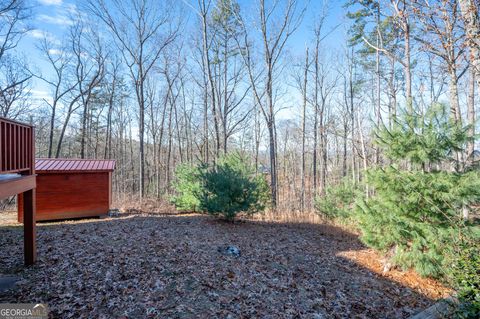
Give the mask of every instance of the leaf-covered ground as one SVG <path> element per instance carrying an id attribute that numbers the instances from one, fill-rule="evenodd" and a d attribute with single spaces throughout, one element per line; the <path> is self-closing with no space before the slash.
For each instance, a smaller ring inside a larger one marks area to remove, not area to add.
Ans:
<path id="1" fill-rule="evenodd" d="M 233 224 L 198 215 L 160 215 L 135 214 L 116 218 L 97 219 L 41 224 L 37 228 L 38 262 L 34 267 L 22 268 L 22 227 L 0 220 L 0 274 L 17 274 L 21 279 L 14 288 L 0 293 L 0 302 L 43 302 L 49 305 L 53 318 L 384 318 L 406 318 L 428 306 L 449 292 L 433 281 L 420 279 L 413 273 L 404 273 L 394 270 L 382 276 L 379 256 L 362 246 L 356 236 L 333 226 L 306 224 L 288 224 L 246 221 Z M 241 256 L 237 258 L 219 253 L 217 248 L 226 245 L 235 245 L 241 249 Z"/>

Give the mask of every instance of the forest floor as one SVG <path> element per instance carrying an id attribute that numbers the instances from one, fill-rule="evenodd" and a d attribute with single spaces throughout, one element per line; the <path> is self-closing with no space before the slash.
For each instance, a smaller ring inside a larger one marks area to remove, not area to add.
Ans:
<path id="1" fill-rule="evenodd" d="M 192 214 L 167 215 L 133 212 L 115 218 L 93 219 L 59 222 L 39 223 L 37 229 L 38 263 L 31 267 L 23 268 L 22 227 L 15 222 L 15 214 L 0 212 L 0 274 L 16 275 L 20 279 L 12 289 L 0 292 L 0 302 L 40 302 L 48 304 L 53 318 L 320 318 L 407 318 L 432 304 L 438 299 L 449 294 L 448 290 L 435 281 L 418 277 L 415 273 L 392 270 L 384 274 L 380 256 L 360 243 L 356 235 L 331 225 L 319 224 L 264 222 L 251 220 L 229 223 L 205 216 Z M 241 251 L 241 257 L 236 257 L 219 253 L 217 248 L 235 244 Z"/>

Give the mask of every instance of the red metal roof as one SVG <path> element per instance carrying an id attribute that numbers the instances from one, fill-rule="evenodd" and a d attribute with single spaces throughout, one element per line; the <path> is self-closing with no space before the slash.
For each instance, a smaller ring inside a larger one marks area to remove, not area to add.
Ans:
<path id="1" fill-rule="evenodd" d="M 37 158 L 35 162 L 35 171 L 39 172 L 98 172 L 113 171 L 115 168 L 115 160 L 104 160 L 82 159 L 63 159 L 41 158 Z"/>

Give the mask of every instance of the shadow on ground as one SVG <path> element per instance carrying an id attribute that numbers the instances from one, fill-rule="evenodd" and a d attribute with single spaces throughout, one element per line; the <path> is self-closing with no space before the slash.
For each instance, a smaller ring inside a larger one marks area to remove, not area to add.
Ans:
<path id="1" fill-rule="evenodd" d="M 243 317 L 279 318 L 405 318 L 432 304 L 432 300 L 408 287 L 392 281 L 346 258 L 339 256 L 340 252 L 364 249 L 357 237 L 334 226 L 307 224 L 285 224 L 247 221 L 233 224 L 198 215 L 176 216 L 130 216 L 112 219 L 87 220 L 42 224 L 37 227 L 38 264 L 25 269 L 22 264 L 22 227 L 0 227 L 0 273 L 15 275 L 21 278 L 14 288 L 0 293 L 0 302 L 40 302 L 48 304 L 55 318 L 109 318 L 125 316 L 129 318 L 181 318 L 202 317 L 236 318 Z M 217 248 L 230 243 L 241 249 L 241 257 L 237 258 L 218 253 Z"/>

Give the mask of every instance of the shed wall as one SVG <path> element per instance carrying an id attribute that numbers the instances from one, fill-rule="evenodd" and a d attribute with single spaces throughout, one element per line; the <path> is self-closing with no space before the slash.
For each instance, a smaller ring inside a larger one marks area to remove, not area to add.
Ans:
<path id="1" fill-rule="evenodd" d="M 37 208 L 36 221 L 98 216 L 107 214 L 110 207 L 111 199 L 111 173 L 107 172 L 93 173 L 84 172 L 80 173 L 38 173 L 37 180 L 36 198 Z M 23 209 L 23 199 L 19 196 L 19 212 L 18 217 L 21 222 L 23 219 L 22 213 Z"/>

